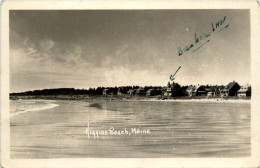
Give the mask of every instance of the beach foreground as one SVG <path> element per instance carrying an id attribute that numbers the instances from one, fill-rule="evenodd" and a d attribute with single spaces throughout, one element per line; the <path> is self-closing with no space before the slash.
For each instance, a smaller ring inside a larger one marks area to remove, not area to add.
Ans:
<path id="1" fill-rule="evenodd" d="M 33 158 L 37 159 L 50 158 L 91 158 L 95 157 L 118 158 L 128 158 L 189 157 L 246 157 L 250 156 L 250 116 L 250 103 L 244 103 L 240 102 L 234 103 L 217 103 L 208 101 L 176 100 L 155 100 L 129 101 L 113 100 L 109 99 L 105 100 L 98 99 L 86 100 L 31 100 L 10 100 L 11 112 L 11 159 L 26 159 Z"/>

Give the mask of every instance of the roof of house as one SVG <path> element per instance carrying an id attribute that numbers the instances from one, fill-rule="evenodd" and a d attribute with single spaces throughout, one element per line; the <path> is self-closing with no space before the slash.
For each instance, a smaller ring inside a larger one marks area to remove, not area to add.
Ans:
<path id="1" fill-rule="evenodd" d="M 155 89 L 150 89 L 146 92 L 149 93 L 155 91 Z"/>
<path id="2" fill-rule="evenodd" d="M 196 92 L 202 88 L 206 88 L 205 87 L 204 85 L 198 85 L 196 86 L 195 87 L 194 93 L 195 92 Z"/>
<path id="3" fill-rule="evenodd" d="M 211 91 L 215 91 L 217 88 L 217 86 L 211 86 L 209 90 Z"/>
<path id="4" fill-rule="evenodd" d="M 195 89 L 195 86 L 191 85 L 190 84 L 186 90 L 189 90 L 187 91 Z"/>
<path id="5" fill-rule="evenodd" d="M 174 81 L 171 85 L 172 88 L 180 88 L 180 85 L 178 83 L 174 83 Z"/>
<path id="6" fill-rule="evenodd" d="M 244 92 L 248 91 L 248 89 L 252 86 L 248 85 L 245 85 L 241 87 L 238 91 L 239 92 Z"/>
<path id="7" fill-rule="evenodd" d="M 234 81 L 232 82 L 230 82 L 225 88 L 225 90 L 229 90 L 234 86 L 239 83 L 236 82 Z"/>
<path id="8" fill-rule="evenodd" d="M 226 87 L 222 85 L 221 86 L 217 86 L 218 89 L 224 89 Z"/>
<path id="9" fill-rule="evenodd" d="M 134 92 L 136 90 L 134 89 L 129 89 L 128 92 Z"/>

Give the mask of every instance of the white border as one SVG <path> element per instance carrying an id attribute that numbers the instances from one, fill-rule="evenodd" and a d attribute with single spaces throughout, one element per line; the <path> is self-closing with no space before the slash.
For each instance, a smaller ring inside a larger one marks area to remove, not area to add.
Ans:
<path id="1" fill-rule="evenodd" d="M 2 41 L 1 60 L 1 112 L 1 147 L 2 151 L 1 154 L 2 166 L 7 168 L 12 167 L 27 167 L 25 168 L 34 167 L 110 167 L 191 167 L 225 167 L 229 168 L 240 167 L 259 167 L 259 132 L 258 128 L 259 120 L 259 104 L 260 92 L 259 88 L 260 84 L 259 57 L 258 29 L 258 5 L 257 1 L 232 1 L 191 1 L 187 2 L 171 1 L 90 1 L 82 1 L 74 2 L 66 0 L 68 1 L 36 1 L 6 1 L 2 2 L 1 21 L 2 19 L 1 32 Z M 112 159 L 108 158 L 96 159 L 91 158 L 81 159 L 74 159 L 70 158 L 62 159 L 10 159 L 10 137 L 9 114 L 9 29 L 9 10 L 29 10 L 27 9 L 55 10 L 68 10 L 99 9 L 250 9 L 251 23 L 251 77 L 252 91 L 251 118 L 251 157 L 245 158 L 144 158 L 125 158 Z"/>

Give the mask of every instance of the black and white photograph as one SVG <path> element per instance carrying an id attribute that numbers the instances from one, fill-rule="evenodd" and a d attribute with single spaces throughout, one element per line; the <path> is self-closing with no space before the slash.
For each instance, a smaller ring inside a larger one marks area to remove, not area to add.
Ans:
<path id="1" fill-rule="evenodd" d="M 256 156 L 253 145 L 257 142 L 252 138 L 253 122 L 258 109 L 252 102 L 257 101 L 253 95 L 259 91 L 253 75 L 255 67 L 252 46 L 252 12 L 250 8 L 222 9 L 152 9 L 87 9 L 21 9 L 13 8 L 8 10 L 8 55 L 2 55 L 8 62 L 8 89 L 4 91 L 8 97 L 8 111 L 4 110 L 8 119 L 8 156 L 10 160 L 75 159 L 177 159 L 181 158 L 190 159 L 218 159 L 252 158 Z"/>

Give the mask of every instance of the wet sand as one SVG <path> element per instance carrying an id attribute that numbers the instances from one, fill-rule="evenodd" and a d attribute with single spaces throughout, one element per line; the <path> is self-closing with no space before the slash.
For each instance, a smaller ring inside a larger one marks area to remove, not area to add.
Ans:
<path id="1" fill-rule="evenodd" d="M 132 158 L 187 157 L 245 157 L 250 156 L 250 103 L 225 103 L 191 102 L 153 101 L 111 101 L 103 100 L 81 101 L 56 100 L 54 103 L 60 105 L 56 107 L 39 111 L 31 111 L 11 117 L 11 158 L 15 159 L 38 158 L 93 158 L 97 157 L 120 158 L 128 157 Z M 85 132 L 89 125 L 91 130 L 107 130 L 112 127 L 117 130 L 122 130 L 126 128 L 129 132 L 133 128 L 150 130 L 152 134 L 111 135 L 102 135 L 97 138 L 93 136 L 88 137 Z"/>

